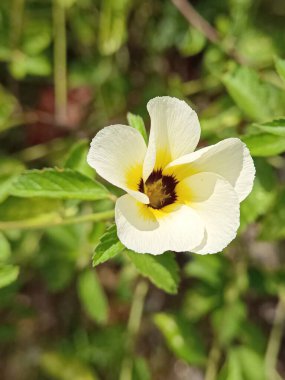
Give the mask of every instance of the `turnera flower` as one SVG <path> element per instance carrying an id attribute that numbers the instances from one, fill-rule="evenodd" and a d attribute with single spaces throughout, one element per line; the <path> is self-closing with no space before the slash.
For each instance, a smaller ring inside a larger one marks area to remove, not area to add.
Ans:
<path id="1" fill-rule="evenodd" d="M 160 254 L 168 250 L 178 251 L 188 251 L 203 254 L 219 252 L 235 238 L 239 223 L 239 203 L 251 192 L 255 173 L 253 161 L 246 146 L 237 138 L 228 138 L 214 145 L 194 151 L 200 138 L 200 127 L 197 115 L 184 101 L 169 97 L 158 97 L 149 101 L 147 107 L 151 120 L 151 127 L 148 148 L 140 133 L 132 127 L 123 125 L 112 125 L 101 130 L 92 141 L 87 161 L 104 179 L 127 192 L 116 201 L 115 218 L 119 238 L 126 247 L 140 253 Z"/>

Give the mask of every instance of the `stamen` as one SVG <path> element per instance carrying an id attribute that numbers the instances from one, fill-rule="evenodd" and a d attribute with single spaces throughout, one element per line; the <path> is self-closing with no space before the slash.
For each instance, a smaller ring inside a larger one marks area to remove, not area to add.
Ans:
<path id="1" fill-rule="evenodd" d="M 150 202 L 148 206 L 155 209 L 159 209 L 175 202 L 177 198 L 176 191 L 175 193 L 175 188 L 178 182 L 175 177 L 168 175 L 163 175 L 161 170 L 154 170 L 151 174 L 145 183 L 141 180 L 138 187 L 140 191 L 145 193 L 149 198 Z"/>

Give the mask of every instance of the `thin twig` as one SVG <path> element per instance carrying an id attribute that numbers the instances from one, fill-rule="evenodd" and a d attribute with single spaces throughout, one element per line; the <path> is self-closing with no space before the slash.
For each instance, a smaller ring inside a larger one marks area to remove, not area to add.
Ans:
<path id="1" fill-rule="evenodd" d="M 59 0 L 54 0 L 53 9 L 54 42 L 54 75 L 55 97 L 55 116 L 56 120 L 59 125 L 63 125 L 66 123 L 67 111 L 67 77 L 66 48 L 66 12 L 65 7 L 61 4 Z"/>
<path id="2" fill-rule="evenodd" d="M 205 380 L 215 380 L 217 376 L 218 368 L 219 363 L 221 355 L 221 351 L 218 342 L 215 340 L 211 349 L 209 355 L 205 376 Z"/>
<path id="3" fill-rule="evenodd" d="M 50 227 L 67 225 L 84 223 L 89 222 L 95 222 L 104 220 L 108 220 L 114 216 L 114 210 L 110 210 L 102 212 L 91 214 L 76 216 L 75 217 L 63 218 L 57 214 L 47 215 L 29 220 L 10 221 L 4 222 L 0 222 L 0 231 L 3 231 L 19 229 L 23 230 L 36 229 L 41 229 Z"/>
<path id="4" fill-rule="evenodd" d="M 123 360 L 119 380 L 132 380 L 133 360 L 134 343 L 139 330 L 140 325 L 142 316 L 145 298 L 148 290 L 148 284 L 144 280 L 140 280 L 136 286 L 135 291 L 133 296 L 133 300 L 130 313 L 127 330 L 126 351 L 125 356 Z"/>
<path id="5" fill-rule="evenodd" d="M 275 312 L 275 316 L 269 339 L 265 356 L 265 363 L 267 379 L 270 380 L 278 380 L 278 375 L 276 367 L 279 352 L 282 338 L 285 319 L 285 290 L 281 290 L 279 296 L 279 300 Z"/>
<path id="6" fill-rule="evenodd" d="M 240 55 L 236 50 L 230 49 L 222 45 L 219 35 L 216 29 L 198 13 L 192 5 L 186 0 L 171 0 L 174 5 L 191 25 L 196 29 L 200 31 L 208 40 L 215 44 L 225 53 L 229 56 L 234 59 L 241 64 L 249 64 L 244 57 L 240 56 Z"/>
<path id="7" fill-rule="evenodd" d="M 189 22 L 195 28 L 201 32 L 207 39 L 214 43 L 219 43 L 219 37 L 217 32 L 214 27 L 211 26 L 195 9 L 187 0 L 172 0 L 173 3 L 176 7 Z"/>

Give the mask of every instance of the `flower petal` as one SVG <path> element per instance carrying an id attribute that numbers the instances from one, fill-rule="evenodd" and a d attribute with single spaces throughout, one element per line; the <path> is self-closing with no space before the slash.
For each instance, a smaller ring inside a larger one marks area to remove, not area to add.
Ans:
<path id="1" fill-rule="evenodd" d="M 198 118 L 195 112 L 186 102 L 170 97 L 157 97 L 149 101 L 147 105 L 151 120 L 151 128 L 148 148 L 144 164 L 143 173 L 145 181 L 154 168 L 163 168 L 172 161 L 184 155 L 194 151 L 198 143 L 200 136 L 200 126 Z"/>
<path id="2" fill-rule="evenodd" d="M 254 164 L 247 147 L 239 138 L 228 138 L 212 146 L 206 147 L 178 159 L 168 165 L 167 169 L 176 167 L 175 170 L 179 178 L 188 176 L 198 172 L 212 172 L 220 175 L 226 179 L 234 188 L 238 195 L 240 202 L 245 199 L 252 189 L 255 173 L 255 169 Z"/>
<path id="3" fill-rule="evenodd" d="M 146 145 L 142 136 L 137 130 L 131 127 L 123 125 L 113 125 L 100 130 L 92 140 L 87 158 L 88 164 L 95 169 L 98 174 L 106 180 L 116 186 L 122 188 L 141 202 L 145 203 L 149 203 L 148 197 L 144 194 L 138 191 L 139 182 L 142 177 L 142 171 L 143 163 L 146 152 Z"/>
<path id="4" fill-rule="evenodd" d="M 189 188 L 188 192 L 184 190 L 184 194 L 188 194 L 188 200 L 184 196 L 184 201 L 188 201 L 190 205 L 199 215 L 205 224 L 206 234 L 204 241 L 198 246 L 191 250 L 193 252 L 203 254 L 220 252 L 224 248 L 235 238 L 237 230 L 239 226 L 239 201 L 236 192 L 226 179 L 213 173 L 203 172 L 187 178 L 178 185 Z"/>
<path id="5" fill-rule="evenodd" d="M 115 210 L 115 219 L 117 226 L 118 236 L 122 243 L 128 248 L 140 253 L 161 254 L 169 249 L 177 252 L 188 251 L 197 246 L 203 241 L 205 231 L 203 223 L 199 216 L 194 210 L 187 206 L 183 205 L 172 207 L 172 205 L 165 207 L 166 211 L 158 210 L 154 210 L 147 206 L 139 203 L 127 194 L 117 199 Z"/>

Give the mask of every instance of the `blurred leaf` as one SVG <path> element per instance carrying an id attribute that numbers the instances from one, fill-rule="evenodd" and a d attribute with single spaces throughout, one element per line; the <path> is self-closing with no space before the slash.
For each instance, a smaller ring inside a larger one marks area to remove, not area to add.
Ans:
<path id="1" fill-rule="evenodd" d="M 161 255 L 156 256 L 148 254 L 140 254 L 130 250 L 126 250 L 126 254 L 139 272 L 141 274 L 146 277 L 158 287 L 171 294 L 176 294 L 178 289 L 179 280 L 180 280 L 178 272 L 179 268 L 176 261 L 173 253 L 167 252 Z"/>
<path id="2" fill-rule="evenodd" d="M 156 325 L 165 337 L 168 346 L 175 356 L 185 361 L 190 364 L 199 365 L 203 365 L 206 360 L 206 356 L 201 337 L 199 335 L 197 329 L 186 320 L 180 317 L 164 313 L 159 313 L 154 316 L 154 320 Z"/>
<path id="3" fill-rule="evenodd" d="M 18 197 L 41 197 L 65 199 L 95 200 L 109 198 L 109 193 L 105 187 L 99 183 L 77 172 L 70 169 L 44 169 L 42 170 L 34 170 L 28 171 L 19 176 L 13 185 L 13 188 L 11 194 Z"/>
<path id="4" fill-rule="evenodd" d="M 130 126 L 131 126 L 140 132 L 144 139 L 147 145 L 148 139 L 148 138 L 144 123 L 144 122 L 141 116 L 137 115 L 135 115 L 129 112 L 127 115 L 127 119 Z"/>
<path id="5" fill-rule="evenodd" d="M 195 55 L 201 52 L 202 51 L 206 44 L 206 39 L 202 33 L 196 29 L 195 28 L 189 27 L 189 28 L 185 34 L 180 40 L 178 45 L 180 53 L 184 56 L 190 56 Z"/>
<path id="6" fill-rule="evenodd" d="M 264 380 L 266 379 L 265 374 L 265 366 L 264 359 L 263 355 L 261 355 L 249 348 L 244 346 L 245 347 L 239 347 L 238 350 L 238 354 L 242 369 L 243 377 L 244 380 Z"/>
<path id="7" fill-rule="evenodd" d="M 24 199 L 18 198 L 10 197 L 0 205 L 0 221 L 7 221 L 29 220 L 43 215 L 48 218 L 50 215 L 54 215 L 54 211 L 59 210 L 61 205 L 58 200 L 39 198 Z"/>
<path id="8" fill-rule="evenodd" d="M 260 237 L 265 240 L 277 240 L 285 238 L 285 190 L 282 190 L 278 196 L 275 203 L 274 208 L 268 213 L 261 226 Z"/>
<path id="9" fill-rule="evenodd" d="M 80 274 L 78 278 L 78 292 L 82 305 L 86 312 L 89 317 L 96 322 L 101 323 L 106 323 L 108 316 L 108 303 L 106 297 L 102 288 L 95 272 L 96 271 L 86 270 Z"/>
<path id="10" fill-rule="evenodd" d="M 18 276 L 19 272 L 19 267 L 12 265 L 0 264 L 0 288 L 7 286 L 16 280 Z"/>
<path id="11" fill-rule="evenodd" d="M 231 343 L 233 339 L 237 338 L 239 336 L 240 328 L 242 323 L 246 317 L 246 310 L 245 306 L 242 302 L 237 300 L 235 302 L 227 304 L 223 307 L 215 311 L 212 315 L 212 321 L 217 335 L 221 344 L 227 346 Z"/>
<path id="12" fill-rule="evenodd" d="M 0 231 L 0 263 L 3 262 L 7 261 L 11 254 L 11 250 L 10 245 L 8 241 L 4 235 Z"/>
<path id="13" fill-rule="evenodd" d="M 277 72 L 282 80 L 285 82 L 285 60 L 277 57 L 275 60 L 275 65 Z"/>
<path id="14" fill-rule="evenodd" d="M 94 370 L 90 368 L 85 364 L 81 362 L 75 357 L 68 357 L 56 352 L 47 352 L 42 355 L 40 364 L 43 371 L 49 376 L 53 379 L 60 380 L 68 380 L 72 379 L 77 380 L 98 380 Z"/>
<path id="15" fill-rule="evenodd" d="M 51 74 L 52 69 L 51 64 L 49 58 L 44 55 L 28 56 L 23 53 L 17 52 L 14 55 L 9 67 L 11 73 L 14 78 L 19 79 L 24 79 L 27 75 L 40 76 L 47 76 Z"/>
<path id="16" fill-rule="evenodd" d="M 270 165 L 263 159 L 256 159 L 255 162 L 256 172 L 256 176 L 254 181 L 254 185 L 252 191 L 248 197 L 241 203 L 241 230 L 243 230 L 248 224 L 253 222 L 261 215 L 266 214 L 272 205 L 277 195 L 277 177 L 271 165 Z"/>
<path id="17" fill-rule="evenodd" d="M 29 56 L 33 56 L 37 55 L 41 53 L 50 46 L 52 39 L 52 31 L 49 22 L 45 22 L 42 18 L 38 19 L 29 19 L 28 24 L 24 31 L 24 39 L 22 44 L 22 48 L 25 53 Z"/>
<path id="18" fill-rule="evenodd" d="M 132 380 L 151 380 L 151 375 L 146 359 L 142 357 L 136 357 L 134 361 L 133 375 Z"/>
<path id="19" fill-rule="evenodd" d="M 109 55 L 113 54 L 122 46 L 125 41 L 127 36 L 126 25 L 128 15 L 131 2 L 130 0 L 120 0 L 114 1 L 110 0 L 106 0 L 100 4 L 103 6 L 101 7 L 99 23 L 99 33 L 98 37 L 99 41 L 99 48 L 100 52 L 104 55 Z"/>
<path id="20" fill-rule="evenodd" d="M 1 86 L 0 87 L 0 132 L 14 126 L 14 122 L 16 119 L 16 115 L 15 115 L 18 108 L 18 103 L 15 97 L 7 91 Z"/>
<path id="21" fill-rule="evenodd" d="M 117 236 L 117 232 L 116 225 L 112 225 L 101 238 L 95 250 L 93 257 L 93 265 L 94 267 L 100 264 L 105 262 L 120 253 L 125 249 L 124 245 L 120 242 Z"/>
<path id="22" fill-rule="evenodd" d="M 225 271 L 225 260 L 221 253 L 216 255 L 194 255 L 193 259 L 186 265 L 185 269 L 185 273 L 190 277 L 194 277 L 211 285 L 215 287 L 222 284 Z"/>
<path id="23" fill-rule="evenodd" d="M 272 134 L 277 136 L 284 137 L 285 137 L 285 119 L 279 119 L 271 121 L 260 124 L 253 124 L 253 126 L 248 129 L 250 133 L 250 131 L 257 131 L 257 133 L 261 133 L 263 132 Z"/>
<path id="24" fill-rule="evenodd" d="M 239 67 L 232 73 L 227 73 L 222 80 L 228 92 L 238 106 L 245 114 L 249 118 L 256 121 L 263 121 L 267 119 L 271 119 L 276 116 L 282 115 L 284 113 L 285 99 L 285 94 L 279 89 L 266 82 L 262 82 L 255 71 L 246 67 Z"/>
<path id="25" fill-rule="evenodd" d="M 57 0 L 58 4 L 59 4 L 63 7 L 68 8 L 70 7 L 78 1 L 76 0 Z"/>
<path id="26" fill-rule="evenodd" d="M 84 175 L 91 178 L 94 178 L 96 174 L 95 170 L 90 167 L 87 162 L 87 155 L 89 148 L 89 144 L 87 140 L 82 140 L 73 145 L 66 159 L 64 166 L 64 168 L 68 168 L 76 171 L 79 172 Z"/>
<path id="27" fill-rule="evenodd" d="M 268 157 L 280 154 L 285 152 L 285 137 L 280 137 L 280 136 L 268 133 L 260 133 L 262 134 L 243 136 L 241 137 L 242 141 L 246 144 L 249 149 L 252 156 L 259 157 Z"/>

